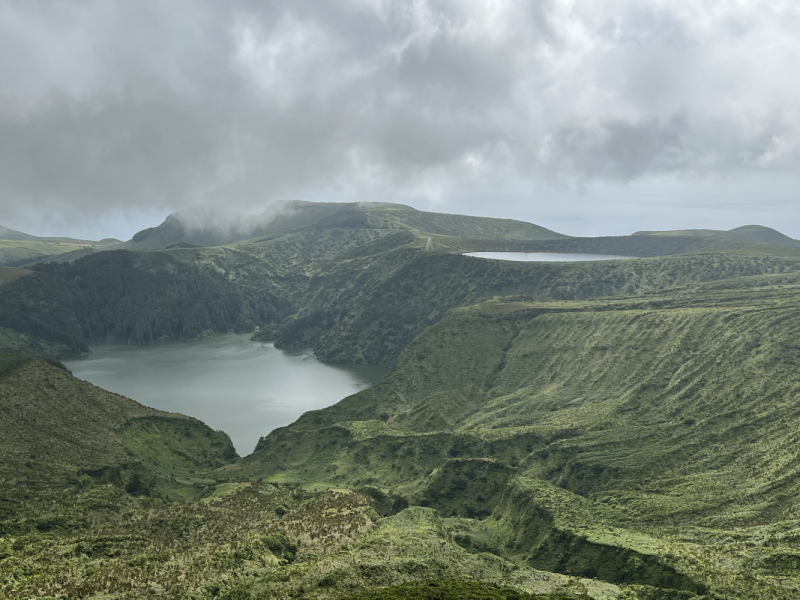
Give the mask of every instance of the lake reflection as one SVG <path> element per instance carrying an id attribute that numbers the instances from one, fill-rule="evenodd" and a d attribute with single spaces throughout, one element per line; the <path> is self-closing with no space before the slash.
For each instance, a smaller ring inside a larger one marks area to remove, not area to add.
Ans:
<path id="1" fill-rule="evenodd" d="M 490 259 L 533 262 L 570 262 L 612 260 L 633 259 L 638 257 L 628 256 L 596 254 L 574 253 L 521 252 L 474 252 L 463 254 L 469 256 Z"/>
<path id="2" fill-rule="evenodd" d="M 259 438 L 275 428 L 290 424 L 306 411 L 327 407 L 348 396 L 376 384 L 388 371 L 386 367 L 329 365 L 318 362 L 310 351 L 289 352 L 276 349 L 271 343 L 252 342 L 249 335 L 216 335 L 198 341 L 169 343 L 152 346 L 96 345 L 88 357 L 64 362 L 74 375 L 107 390 L 120 394 L 157 409 L 185 414 L 199 419 L 211 427 L 228 432 L 240 456 L 252 452 Z"/>

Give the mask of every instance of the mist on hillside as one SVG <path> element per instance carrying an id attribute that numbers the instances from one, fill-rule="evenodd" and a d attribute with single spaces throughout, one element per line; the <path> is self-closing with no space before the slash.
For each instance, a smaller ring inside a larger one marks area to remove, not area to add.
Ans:
<path id="1" fill-rule="evenodd" d="M 92 3 L 12 3 L 0 12 L 0 83 L 5 92 L 0 108 L 0 223 L 36 235 L 69 235 L 83 239 L 122 238 L 191 207 L 258 214 L 267 202 L 287 196 L 312 201 L 376 200 L 409 204 L 419 209 L 524 220 L 573 235 L 618 235 L 640 230 L 700 228 L 726 229 L 757 221 L 776 228 L 789 223 L 791 237 L 800 237 L 792 216 L 797 203 L 800 118 L 794 72 L 800 50 L 796 33 L 800 9 L 792 4 L 723 3 L 713 8 L 684 0 L 643 5 L 633 1 L 560 3 L 347 2 L 328 7 L 312 2 L 256 4 L 238 0 L 230 3 L 184 2 L 178 7 L 150 1 L 107 5 L 101 11 Z"/>
<path id="2" fill-rule="evenodd" d="M 279 218 L 295 215 L 297 210 L 292 200 L 269 203 L 261 213 L 249 214 L 217 207 L 195 207 L 170 214 L 161 225 L 141 231 L 134 235 L 130 241 L 135 242 L 142 241 L 156 229 L 168 229 L 175 235 L 184 234 L 198 240 L 208 240 L 203 243 L 212 245 L 240 239 L 247 239 Z"/>

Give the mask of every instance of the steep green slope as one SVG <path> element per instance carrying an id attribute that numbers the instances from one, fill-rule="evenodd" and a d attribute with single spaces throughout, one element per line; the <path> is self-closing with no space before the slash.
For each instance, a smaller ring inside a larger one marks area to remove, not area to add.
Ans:
<path id="1" fill-rule="evenodd" d="M 141 254 L 119 251 L 99 253 L 72 264 L 49 264 L 36 267 L 34 275 L 3 286 L 0 290 L 0 325 L 81 351 L 86 349 L 89 340 L 147 343 L 168 339 L 192 339 L 215 332 L 252 331 L 256 324 L 280 321 L 288 312 L 288 302 L 281 297 L 280 280 L 267 278 L 236 283 L 240 259 L 254 266 L 247 274 L 256 275 L 262 264 L 224 248 L 218 261 L 213 257 L 206 261 L 185 256 L 186 250 Z"/>
<path id="2" fill-rule="evenodd" d="M 357 486 L 367 483 L 394 490 L 413 504 L 430 506 L 456 521 L 470 547 L 487 548 L 539 568 L 577 575 L 588 574 L 616 583 L 645 584 L 697 593 L 709 588 L 728 598 L 781 597 L 782 579 L 800 583 L 794 539 L 798 532 L 798 445 L 800 383 L 798 350 L 800 278 L 795 274 L 738 278 L 661 296 L 559 303 L 493 302 L 458 310 L 424 332 L 404 351 L 389 379 L 328 409 L 308 413 L 291 426 L 274 431 L 231 471 L 281 481 Z M 738 533 L 723 546 L 716 543 L 735 529 Z"/>
<path id="3" fill-rule="evenodd" d="M 58 495 L 72 486 L 82 485 L 81 472 L 101 481 L 111 481 L 134 492 L 181 494 L 178 478 L 199 477 L 210 470 L 231 462 L 236 456 L 228 435 L 214 431 L 195 419 L 148 408 L 126 398 L 105 391 L 72 377 L 67 371 L 41 361 L 17 355 L 2 354 L 0 358 L 0 472 L 0 511 L 6 515 L 24 512 L 20 504 L 26 498 L 51 493 Z"/>
<path id="4" fill-rule="evenodd" d="M 97 253 L 70 264 L 37 265 L 34 276 L 0 286 L 0 326 L 81 351 L 93 340 L 150 344 L 165 339 L 190 339 L 216 332 L 250 331 L 259 326 L 261 339 L 274 339 L 280 347 L 312 346 L 319 357 L 332 362 L 392 363 L 402 349 L 426 327 L 440 320 L 454 308 L 509 294 L 531 300 L 574 299 L 627 294 L 640 294 L 737 276 L 800 270 L 798 251 L 778 248 L 777 254 L 743 250 L 616 262 L 584 263 L 514 263 L 471 258 L 427 248 L 427 238 L 404 229 L 323 229 L 306 229 L 290 235 L 260 238 L 219 248 L 180 248 L 142 253 L 119 251 Z M 473 243 L 460 237 L 462 246 Z"/>
<path id="5" fill-rule="evenodd" d="M 800 258 L 724 253 L 674 256 L 641 260 L 582 263 L 525 263 L 488 260 L 403 247 L 394 251 L 332 264 L 316 264 L 317 273 L 296 297 L 297 312 L 285 321 L 277 333 L 268 330 L 264 336 L 275 337 L 280 346 L 312 346 L 320 359 L 335 362 L 393 363 L 400 351 L 424 329 L 440 320 L 453 309 L 499 296 L 511 296 L 531 300 L 568 300 L 621 295 L 641 295 L 733 277 L 771 273 L 786 273 L 800 270 Z"/>
<path id="6" fill-rule="evenodd" d="M 56 359 L 74 354 L 75 350 L 66 345 L 55 342 L 49 342 L 33 335 L 26 334 L 4 327 L 0 327 L 0 353 L 13 353 L 41 357 L 49 359 Z M 0 267 L 0 286 L 17 280 L 21 278 L 33 274 L 30 270 L 15 268 Z"/>
<path id="7" fill-rule="evenodd" d="M 644 600 L 636 589 L 543 572 L 490 554 L 476 554 L 461 547 L 453 537 L 453 528 L 431 508 L 412 507 L 383 518 L 375 511 L 382 508 L 375 495 L 343 489 L 316 492 L 210 477 L 210 470 L 235 458 L 229 438 L 193 419 L 150 409 L 73 378 L 64 370 L 27 357 L 0 354 L 0 530 L 0 598 L 64 597 L 89 598 L 191 597 L 201 599 L 297 598 L 332 599 L 372 589 L 374 598 L 397 593 L 423 599 L 445 584 L 451 592 L 475 593 L 475 597 L 560 599 L 573 598 Z"/>

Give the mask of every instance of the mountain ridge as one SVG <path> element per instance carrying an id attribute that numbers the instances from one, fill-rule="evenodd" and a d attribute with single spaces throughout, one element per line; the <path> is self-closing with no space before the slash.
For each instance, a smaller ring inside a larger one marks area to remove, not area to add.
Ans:
<path id="1" fill-rule="evenodd" d="M 114 238 L 107 238 L 100 240 L 89 240 L 58 236 L 36 236 L 8 228 L 4 226 L 0 225 L 0 239 L 9 240 L 44 242 L 57 242 L 81 245 L 111 245 L 121 242 Z"/>
<path id="2" fill-rule="evenodd" d="M 28 265 L 43 260 L 53 259 L 68 253 L 93 251 L 99 248 L 110 247 L 121 242 L 118 240 L 109 238 L 99 241 L 83 240 L 65 237 L 38 237 L 4 227 L 0 224 L 0 267 L 16 267 Z"/>
<path id="3" fill-rule="evenodd" d="M 280 236 L 311 228 L 318 230 L 333 229 L 380 229 L 415 230 L 420 234 L 461 235 L 468 237 L 491 239 L 559 239 L 569 237 L 533 224 L 515 220 L 426 212 L 405 205 L 373 202 L 327 203 L 290 201 L 267 208 L 262 214 L 250 216 L 241 215 L 172 213 L 161 225 L 143 230 L 134 235 L 131 240 L 117 247 L 129 249 L 159 249 L 182 242 L 205 246 L 216 246 L 249 239 Z M 216 219 L 217 223 L 208 224 Z"/>
<path id="4" fill-rule="evenodd" d="M 783 246 L 800 247 L 800 241 L 792 238 L 772 228 L 759 225 L 747 225 L 728 230 L 694 229 L 666 231 L 637 231 L 631 236 L 685 236 L 712 237 L 716 236 L 736 239 L 753 242 Z"/>

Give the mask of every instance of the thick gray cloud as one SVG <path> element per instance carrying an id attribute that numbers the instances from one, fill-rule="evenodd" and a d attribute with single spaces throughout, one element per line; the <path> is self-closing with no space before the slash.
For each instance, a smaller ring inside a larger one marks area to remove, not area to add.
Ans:
<path id="1" fill-rule="evenodd" d="M 234 207 L 255 212 L 279 197 L 405 201 L 420 207 L 523 218 L 574 233 L 679 226 L 733 226 L 756 219 L 800 237 L 800 225 L 786 224 L 800 189 L 800 82 L 793 71 L 800 62 L 800 6 L 789 1 L 603 0 L 482 1 L 454 0 L 230 1 L 0 0 L 0 221 L 7 225 L 58 224 L 72 231 L 105 227 L 127 236 L 151 217 L 194 205 Z"/>

